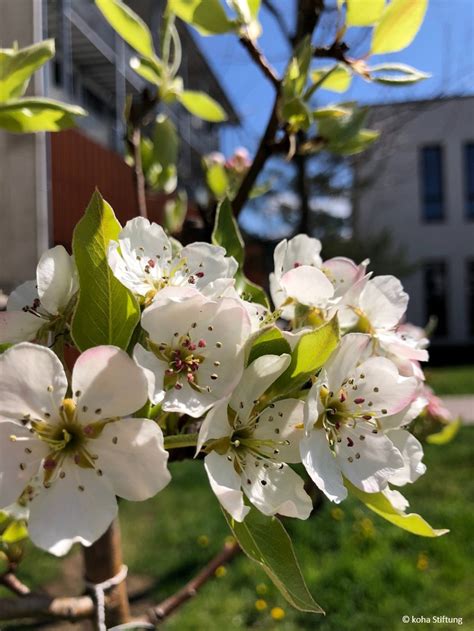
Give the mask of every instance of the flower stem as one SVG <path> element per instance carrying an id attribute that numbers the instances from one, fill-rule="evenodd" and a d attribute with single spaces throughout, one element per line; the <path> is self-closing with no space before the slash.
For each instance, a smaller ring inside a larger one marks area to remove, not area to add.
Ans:
<path id="1" fill-rule="evenodd" d="M 164 446 L 167 450 L 186 447 L 195 447 L 197 444 L 198 434 L 196 433 L 194 434 L 182 434 L 167 436 L 165 436 L 164 441 Z"/>

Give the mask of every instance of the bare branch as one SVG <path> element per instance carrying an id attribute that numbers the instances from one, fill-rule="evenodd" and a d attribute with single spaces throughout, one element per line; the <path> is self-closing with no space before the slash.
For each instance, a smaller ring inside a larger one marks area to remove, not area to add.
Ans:
<path id="1" fill-rule="evenodd" d="M 260 67 L 265 76 L 269 79 L 276 88 L 279 89 L 280 81 L 276 73 L 260 49 L 259 49 L 254 41 L 245 37 L 241 37 L 240 42 L 247 51 L 256 64 Z"/>

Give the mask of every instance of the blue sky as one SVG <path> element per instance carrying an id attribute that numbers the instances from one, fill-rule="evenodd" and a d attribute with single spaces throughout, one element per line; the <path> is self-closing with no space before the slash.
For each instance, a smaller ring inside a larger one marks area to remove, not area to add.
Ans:
<path id="1" fill-rule="evenodd" d="M 405 50 L 395 54 L 373 57 L 373 62 L 388 61 L 397 61 L 406 63 L 431 74 L 432 78 L 408 88 L 396 88 L 378 85 L 370 85 L 359 79 L 354 81 L 349 91 L 342 95 L 320 90 L 320 102 L 334 102 L 351 99 L 355 99 L 362 103 L 376 103 L 474 93 L 474 0 L 430 0 L 427 14 L 423 25 L 414 42 Z M 222 148 L 225 154 L 231 153 L 236 146 L 243 145 L 253 152 L 269 115 L 273 102 L 274 90 L 249 59 L 247 53 L 239 44 L 235 36 L 225 35 L 208 38 L 197 37 L 201 46 L 241 117 L 242 125 L 236 128 L 228 128 L 222 132 Z M 263 34 L 259 42 L 267 57 L 279 72 L 283 72 L 289 52 L 288 45 L 271 15 L 263 8 L 261 15 Z M 279 7 L 291 27 L 294 11 L 294 0 L 274 0 L 274 5 Z"/>

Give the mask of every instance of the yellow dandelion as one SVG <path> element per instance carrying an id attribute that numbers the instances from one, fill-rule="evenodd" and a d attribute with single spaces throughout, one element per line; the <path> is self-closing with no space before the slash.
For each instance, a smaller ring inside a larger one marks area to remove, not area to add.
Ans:
<path id="1" fill-rule="evenodd" d="M 263 599 L 259 599 L 255 601 L 255 607 L 257 611 L 262 611 L 266 609 L 267 607 L 267 602 Z"/>
<path id="2" fill-rule="evenodd" d="M 227 574 L 227 570 L 226 567 L 221 565 L 222 566 L 217 567 L 215 571 L 215 575 L 217 578 L 221 578 L 225 576 Z"/>
<path id="3" fill-rule="evenodd" d="M 273 607 L 270 613 L 273 620 L 277 621 L 282 620 L 285 616 L 286 615 L 284 610 L 280 607 Z"/>

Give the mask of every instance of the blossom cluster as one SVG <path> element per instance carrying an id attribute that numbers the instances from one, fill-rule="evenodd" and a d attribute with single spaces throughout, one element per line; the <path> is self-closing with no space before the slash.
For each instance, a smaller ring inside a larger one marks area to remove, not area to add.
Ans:
<path id="1" fill-rule="evenodd" d="M 164 421 L 170 414 L 181 415 L 180 432 L 191 437 L 196 432 L 196 458 L 202 458 L 211 488 L 226 511 L 237 521 L 243 521 L 252 505 L 266 515 L 279 514 L 306 520 L 313 508 L 303 479 L 291 465 L 302 463 L 309 477 L 330 500 L 338 503 L 346 498 L 348 483 L 366 493 L 383 493 L 397 511 L 404 512 L 408 502 L 395 488 L 415 481 L 425 470 L 422 445 L 406 428 L 428 404 L 420 362 L 428 360 L 424 332 L 404 321 L 408 298 L 399 280 L 392 276 L 373 276 L 366 261 L 360 264 L 343 257 L 322 261 L 320 241 L 302 234 L 280 243 L 275 250 L 270 286 L 274 309 L 247 300 L 236 288 L 237 263 L 222 247 L 199 242 L 184 247 L 168 237 L 160 226 L 140 217 L 128 222 L 108 251 L 108 263 L 115 276 L 140 303 L 141 323 L 128 351 L 104 344 L 84 351 L 76 361 L 71 375 L 55 341 L 62 335 L 72 344 L 67 332 L 77 299 L 78 283 L 74 260 L 61 245 L 51 249 L 39 261 L 36 281 L 27 282 L 10 295 L 6 312 L 0 314 L 0 343 L 10 346 L 0 357 L 0 508 L 19 504 L 29 510 L 29 535 L 35 544 L 56 554 L 64 554 L 75 540 L 88 546 L 101 536 L 117 513 L 116 496 L 136 501 L 147 499 L 162 490 L 172 478 L 167 468 L 169 429 Z M 295 387 L 281 387 L 302 338 L 331 322 L 337 322 L 340 340 L 324 365 Z M 278 323 L 286 351 L 260 354 L 250 361 L 256 339 Z"/>

